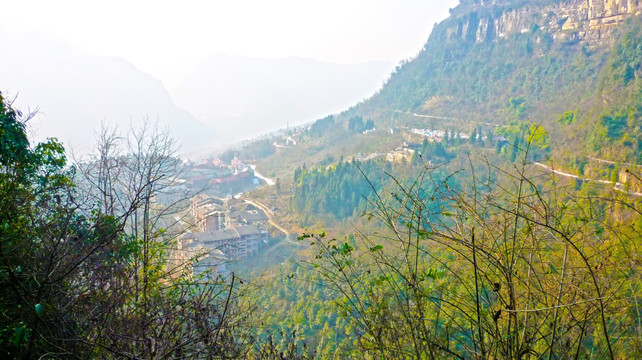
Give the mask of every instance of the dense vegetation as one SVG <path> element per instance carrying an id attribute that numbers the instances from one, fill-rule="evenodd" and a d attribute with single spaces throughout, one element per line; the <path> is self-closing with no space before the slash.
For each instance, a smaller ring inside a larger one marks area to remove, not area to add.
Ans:
<path id="1" fill-rule="evenodd" d="M 336 220 L 350 218 L 367 207 L 368 198 L 377 190 L 381 188 L 387 177 L 385 173 L 387 167 L 389 172 L 391 167 L 389 163 L 374 161 L 369 161 L 361 163 L 341 161 L 325 169 L 321 168 L 308 169 L 302 168 L 295 170 L 294 179 L 296 186 L 293 200 L 296 211 L 303 215 L 302 222 L 308 223 L 320 214 L 327 214 Z"/>
<path id="2" fill-rule="evenodd" d="M 325 358 L 538 358 L 620 358 L 624 353 L 636 358 L 642 353 L 637 302 L 641 291 L 637 251 L 642 233 L 642 202 L 586 184 L 579 190 L 552 177 L 542 177 L 529 168 L 525 151 L 520 151 L 516 164 L 498 168 L 492 164 L 471 163 L 468 169 L 447 177 L 448 172 L 427 168 L 411 181 L 390 182 L 370 196 L 370 206 L 365 213 L 372 222 L 361 226 L 356 234 L 343 238 L 330 237 L 323 233 L 305 234 L 300 238 L 310 244 L 310 260 L 307 267 L 293 266 L 275 272 L 276 279 L 259 292 L 266 310 L 266 317 L 261 319 L 264 329 L 296 330 L 298 344 Z M 335 340 L 328 344 L 328 335 Z"/>
<path id="3" fill-rule="evenodd" d="M 632 22 L 628 30 L 615 45 L 603 78 L 601 91 L 610 92 L 618 99 L 614 101 L 609 99 L 610 106 L 602 110 L 597 122 L 591 132 L 588 144 L 589 151 L 593 151 L 601 155 L 624 162 L 642 163 L 642 117 L 642 81 L 639 77 L 642 73 L 642 21 Z"/>
<path id="4" fill-rule="evenodd" d="M 0 284 L 0 354 L 5 358 L 168 358 L 239 357 L 244 355 L 244 331 L 238 331 L 238 321 L 244 317 L 236 305 L 237 291 L 233 277 L 230 282 L 204 281 L 187 275 L 193 259 L 178 259 L 175 255 L 175 234 L 159 225 L 170 209 L 155 202 L 155 197 L 169 189 L 165 179 L 174 175 L 180 161 L 173 156 L 174 144 L 166 135 L 146 129 L 136 130 L 127 143 L 114 131 L 103 131 L 97 151 L 91 161 L 68 165 L 63 145 L 54 140 L 31 146 L 25 132 L 25 118 L 0 97 Z"/>
<path id="5" fill-rule="evenodd" d="M 375 127 L 374 121 L 372 119 L 368 119 L 364 121 L 363 117 L 359 116 L 355 116 L 350 118 L 348 122 L 348 129 L 352 132 L 357 133 L 361 133 L 365 131 L 374 129 Z"/>
<path id="6" fill-rule="evenodd" d="M 305 358 L 321 358 L 348 357 L 352 353 L 356 353 L 354 325 L 350 319 L 341 316 L 334 302 L 338 299 L 336 292 L 325 283 L 318 278 L 315 272 L 309 271 L 308 267 L 293 262 L 289 262 L 273 270 L 276 281 L 263 281 L 259 283 L 259 289 L 255 292 L 256 300 L 261 307 L 256 320 L 257 326 L 260 330 L 258 334 L 260 338 L 272 339 L 278 349 L 287 349 L 288 345 L 292 344 L 296 346 L 296 354 Z"/>
<path id="7" fill-rule="evenodd" d="M 304 224 L 339 229 L 334 236 L 314 231 L 301 237 L 310 247 L 305 267 L 293 265 L 280 268 L 261 296 L 268 316 L 263 324 L 273 332 L 285 321 L 286 329 L 297 329 L 297 345 L 316 352 L 299 352 L 299 356 L 329 358 L 550 358 L 638 358 L 642 353 L 638 299 L 640 292 L 638 256 L 642 223 L 640 198 L 626 194 L 630 186 L 612 188 L 626 171 L 629 181 L 640 180 L 639 168 L 624 163 L 639 163 L 640 82 L 640 19 L 633 18 L 614 35 L 613 43 L 597 47 L 571 40 L 558 41 L 538 27 L 495 41 L 477 43 L 473 37 L 448 38 L 446 29 L 454 23 L 475 20 L 460 7 L 454 11 L 458 16 L 437 27 L 420 56 L 400 66 L 387 85 L 376 96 L 342 115 L 350 130 L 361 116 L 386 125 L 419 124 L 412 112 L 442 114 L 464 121 L 426 120 L 425 127 L 446 130 L 444 141 L 411 145 L 417 150 L 411 162 L 401 165 L 373 161 L 386 171 L 362 171 L 374 179 L 372 187 L 352 176 L 360 172 L 354 163 L 327 161 L 295 170 L 292 205 Z M 571 180 L 542 173 L 531 162 L 551 162 L 581 177 Z M 581 180 L 583 176 L 612 181 L 611 185 Z M 498 12 L 530 2 L 506 2 Z M 292 336 L 275 336 L 291 346 Z M 463 127 L 468 139 L 462 139 L 455 129 Z"/>
<path id="8" fill-rule="evenodd" d="M 551 357 L 612 358 L 617 354 L 639 355 L 637 300 L 640 278 L 632 255 L 639 244 L 640 208 L 636 204 L 629 210 L 618 210 L 623 219 L 615 219 L 607 214 L 625 204 L 616 198 L 600 201 L 568 194 L 558 201 L 544 193 L 556 192 L 554 184 L 540 189 L 526 177 L 516 172 L 512 180 L 500 179 L 496 182 L 476 181 L 474 172 L 468 172 L 474 182 L 464 190 L 449 190 L 445 186 L 433 192 L 430 197 L 439 198 L 451 205 L 437 212 L 411 187 L 400 188 L 400 195 L 391 202 L 385 202 L 373 215 L 390 228 L 386 236 L 364 236 L 355 244 L 317 236 L 320 275 L 340 293 L 338 305 L 357 325 L 361 334 L 359 341 L 361 351 L 373 357 L 394 358 L 499 358 Z"/>
<path id="9" fill-rule="evenodd" d="M 613 37 L 613 45 L 592 46 L 569 38 L 558 40 L 537 25 L 518 34 L 479 42 L 473 30 L 483 16 L 499 17 L 511 8 L 560 2 L 564 0 L 506 1 L 488 7 L 486 1 L 470 0 L 453 10 L 453 17 L 438 26 L 417 58 L 401 65 L 380 93 L 340 116 L 322 118 L 297 134 L 297 144 L 275 152 L 272 139 L 261 139 L 221 155 L 222 160 L 278 159 L 294 170 L 280 175 L 276 190 L 263 192 L 282 201 L 272 216 L 294 217 L 300 237 L 289 234 L 266 251 L 297 254 L 288 262 L 282 253 L 265 273 L 258 273 L 259 258 L 236 264 L 229 278 L 192 277 L 190 270 L 201 254 L 185 257 L 176 240 L 182 230 L 174 220 L 188 200 L 171 193 L 171 180 L 180 177 L 181 168 L 170 137 L 147 127 L 125 136 L 103 129 L 96 152 L 86 161 L 69 163 L 63 146 L 54 139 L 32 146 L 25 133 L 25 117 L 0 98 L 0 354 L 8 358 L 90 358 L 331 359 L 607 359 L 642 358 L 641 279 L 642 199 L 631 191 L 641 182 L 642 142 L 642 19 L 633 17 Z M 375 145 L 359 156 L 348 144 L 380 141 L 388 131 L 400 142 L 381 154 Z M 444 132 L 444 137 L 427 139 L 403 127 L 405 122 Z M 541 167 L 552 159 L 578 177 L 556 176 Z M 414 114 L 435 111 L 449 117 L 430 117 Z M 368 132 L 376 123 L 386 131 Z"/>
<path id="10" fill-rule="evenodd" d="M 318 120 L 313 123 L 309 129 L 309 133 L 313 136 L 319 137 L 323 135 L 334 128 L 335 122 L 334 116 L 331 115 L 324 118 Z"/>
<path id="11" fill-rule="evenodd" d="M 516 161 L 520 153 L 528 150 L 529 158 L 535 161 L 545 160 L 549 153 L 549 138 L 550 136 L 542 126 L 534 123 L 516 122 L 512 122 L 506 127 L 498 129 L 498 132 L 507 140 L 498 142 L 498 152 L 503 152 L 512 162 Z"/>
<path id="12" fill-rule="evenodd" d="M 474 118 L 483 117 L 492 119 L 503 115 L 501 110 L 510 98 L 521 97 L 525 103 L 532 106 L 547 102 L 556 102 L 561 99 L 574 101 L 585 94 L 597 81 L 603 52 L 589 52 L 582 44 L 554 42 L 551 35 L 540 29 L 534 28 L 528 33 L 512 35 L 506 39 L 475 44 L 475 37 L 448 38 L 447 27 L 458 25 L 452 21 L 467 21 L 471 19 L 466 18 L 444 22 L 436 27 L 425 47 L 416 59 L 398 67 L 385 87 L 371 100 L 361 105 L 362 111 L 371 112 L 379 108 L 419 110 L 426 101 L 434 97 L 452 98 L 453 105 L 447 109 Z"/>
<path id="13" fill-rule="evenodd" d="M 489 39 L 479 39 L 475 32 L 481 21 L 498 20 L 504 14 L 525 5 L 534 6 L 533 2 L 508 1 L 490 5 L 472 6 L 471 2 L 464 2 L 453 11 L 453 16 L 436 26 L 424 48 L 415 58 L 400 65 L 383 88 L 372 98 L 353 107 L 345 116 L 363 115 L 384 123 L 390 119 L 401 119 L 399 112 L 418 112 L 461 119 L 460 123 L 489 122 L 502 126 L 512 121 L 528 121 L 541 125 L 551 133 L 551 143 L 563 143 L 562 147 L 550 153 L 570 168 L 577 162 L 586 162 L 591 156 L 612 161 L 634 163 L 639 162 L 639 133 L 642 65 L 642 20 L 639 16 L 629 18 L 610 38 L 594 42 L 577 40 L 572 31 L 553 33 L 534 24 L 530 29 L 501 38 L 489 31 Z M 572 121 L 557 119 L 573 113 Z M 546 16 L 533 14 L 533 23 Z M 540 1 L 536 5 L 553 3 L 556 1 Z M 460 33 L 461 29 L 468 29 L 471 34 Z M 440 121 L 440 126 L 448 126 L 448 122 Z"/>

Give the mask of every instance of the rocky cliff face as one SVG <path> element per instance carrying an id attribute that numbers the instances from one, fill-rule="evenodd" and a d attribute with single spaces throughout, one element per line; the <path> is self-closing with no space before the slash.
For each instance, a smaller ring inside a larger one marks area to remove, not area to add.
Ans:
<path id="1" fill-rule="evenodd" d="M 462 3 L 456 11 L 458 15 L 451 19 L 446 31 L 448 39 L 460 37 L 467 40 L 477 42 L 494 41 L 516 33 L 523 33 L 538 29 L 544 30 L 559 40 L 587 40 L 593 43 L 599 43 L 608 40 L 614 28 L 629 16 L 640 15 L 642 11 L 642 0 L 574 0 L 552 1 L 531 1 L 479 0 L 472 3 Z"/>

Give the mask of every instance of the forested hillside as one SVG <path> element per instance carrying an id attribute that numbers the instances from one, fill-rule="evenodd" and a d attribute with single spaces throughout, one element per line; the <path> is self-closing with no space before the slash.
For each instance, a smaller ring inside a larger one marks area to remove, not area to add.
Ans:
<path id="1" fill-rule="evenodd" d="M 489 122 L 502 125 L 514 120 L 527 120 L 542 125 L 553 134 L 553 154 L 570 163 L 586 161 L 591 156 L 618 162 L 639 162 L 639 143 L 637 129 L 640 117 L 640 81 L 642 50 L 642 20 L 636 15 L 641 9 L 638 2 L 565 0 L 561 1 L 477 1 L 463 2 L 453 10 L 450 18 L 436 26 L 424 48 L 416 57 L 399 66 L 385 87 L 371 99 L 352 108 L 350 112 L 388 119 L 404 119 L 399 113 L 408 112 L 451 117 L 467 122 Z M 565 113 L 573 114 L 571 121 L 561 119 Z M 624 135 L 623 128 L 634 130 Z M 566 154 L 571 149 L 573 156 Z"/>
<path id="2" fill-rule="evenodd" d="M 379 93 L 334 118 L 333 127 L 350 129 L 354 118 L 373 119 L 380 132 L 401 133 L 409 144 L 366 156 L 345 152 L 348 142 L 366 144 L 373 134 L 356 132 L 348 138 L 320 134 L 303 140 L 296 152 L 306 151 L 312 141 L 317 152 L 339 154 L 351 160 L 304 162 L 286 151 L 271 156 L 295 167 L 289 209 L 303 225 L 314 226 L 301 236 L 301 242 L 309 247 L 302 261 L 316 277 L 300 268 L 281 268 L 274 274 L 288 282 L 268 286 L 279 290 L 261 305 L 267 309 L 264 325 L 275 331 L 297 330 L 296 336 L 276 336 L 303 358 L 425 358 L 438 359 L 635 358 L 641 355 L 638 301 L 640 287 L 638 249 L 641 243 L 640 160 L 642 21 L 638 2 L 608 1 L 462 1 L 447 20 L 437 25 L 419 55 L 401 64 Z M 432 134 L 422 142 L 411 127 Z M 340 315 L 328 310 L 328 302 Z"/>
<path id="3" fill-rule="evenodd" d="M 642 359 L 642 255 L 642 2 L 615 0 L 462 0 L 447 19 L 436 26 L 419 55 L 401 64 L 383 88 L 371 98 L 343 112 L 216 154 L 221 160 L 250 164 L 274 181 L 230 200 L 250 203 L 264 211 L 270 235 L 258 255 L 224 264 L 231 269 L 227 276 L 194 275 L 193 269 L 205 262 L 204 253 L 181 256 L 191 243 L 181 242 L 180 233 L 194 230 L 177 215 L 189 213 L 189 197 L 178 180 L 181 166 L 170 136 L 145 128 L 123 138 L 110 131 L 101 133 L 99 145 L 90 160 L 70 164 L 57 140 L 32 145 L 27 139 L 23 116 L 0 98 L 0 184 L 3 193 L 0 209 L 0 298 L 4 316 L 0 318 L 0 351 L 10 357 L 39 358 L 346 359 Z"/>

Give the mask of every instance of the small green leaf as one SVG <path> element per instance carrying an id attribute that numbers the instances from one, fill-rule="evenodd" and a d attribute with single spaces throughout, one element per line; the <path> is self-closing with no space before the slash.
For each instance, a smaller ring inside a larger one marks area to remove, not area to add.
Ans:
<path id="1" fill-rule="evenodd" d="M 381 245 L 377 245 L 375 246 L 370 248 L 370 251 L 373 252 L 379 251 L 383 249 L 383 246 Z"/>
<path id="2" fill-rule="evenodd" d="M 555 266 L 551 263 L 549 263 L 549 274 L 557 274 L 558 272 Z"/>
<path id="3" fill-rule="evenodd" d="M 311 234 L 307 234 L 305 233 L 300 236 L 298 238 L 297 236 L 297 240 L 301 241 L 308 238 L 311 238 L 312 236 Z"/>
<path id="4" fill-rule="evenodd" d="M 344 243 L 340 250 L 340 252 L 344 255 L 350 255 L 353 250 L 353 246 L 352 248 L 348 243 Z"/>
<path id="5" fill-rule="evenodd" d="M 15 328 L 14 333 L 11 340 L 12 342 L 15 346 L 19 346 L 27 340 L 27 334 L 26 327 L 24 326 L 20 326 L 22 327 Z"/>

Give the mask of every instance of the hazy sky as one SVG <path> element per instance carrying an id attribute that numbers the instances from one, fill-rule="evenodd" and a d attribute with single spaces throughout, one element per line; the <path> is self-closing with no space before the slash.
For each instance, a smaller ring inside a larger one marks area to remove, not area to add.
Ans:
<path id="1" fill-rule="evenodd" d="M 0 31 L 46 32 L 64 39 L 80 52 L 98 55 L 112 55 L 124 58 L 151 75 L 170 83 L 187 73 L 196 63 L 210 55 L 219 53 L 264 58 L 276 58 L 297 56 L 338 63 L 354 63 L 375 60 L 398 61 L 416 54 L 425 42 L 434 23 L 443 20 L 448 14 L 448 9 L 457 5 L 457 0 L 231 0 L 224 1 L 214 0 L 113 0 L 105 1 L 83 0 L 0 0 Z"/>

